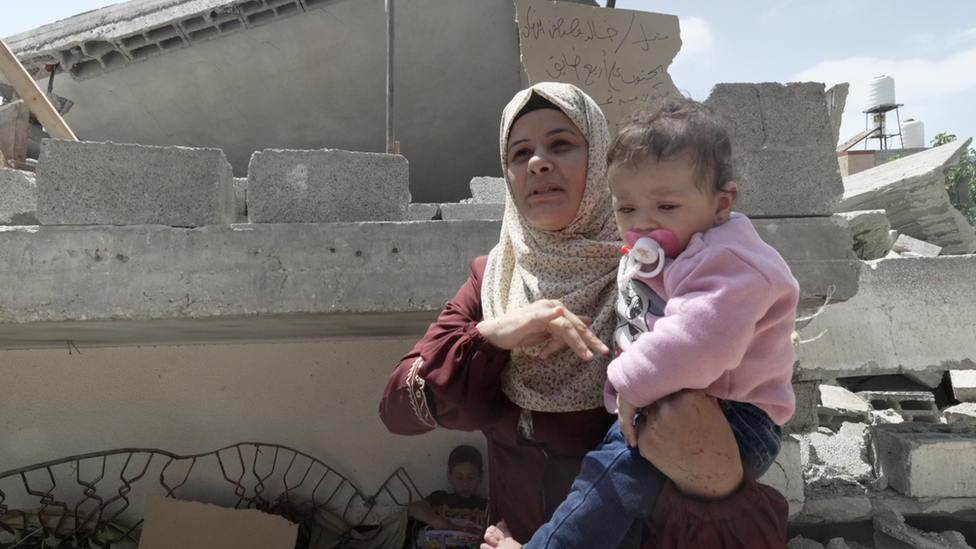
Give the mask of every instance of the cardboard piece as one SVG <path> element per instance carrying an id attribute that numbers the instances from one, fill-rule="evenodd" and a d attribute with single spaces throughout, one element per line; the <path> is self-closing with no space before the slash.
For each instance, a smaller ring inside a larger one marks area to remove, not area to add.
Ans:
<path id="1" fill-rule="evenodd" d="M 203 503 L 179 500 L 152 494 L 147 496 L 143 528 L 139 545 L 140 549 L 284 549 L 294 549 L 299 526 L 280 516 L 273 515 L 254 509 L 231 509 Z"/>
<path id="2" fill-rule="evenodd" d="M 611 134 L 633 112 L 665 97 L 680 95 L 667 70 L 681 47 L 679 22 L 677 16 L 630 10 L 593 7 L 549 0 L 515 0 L 522 62 L 531 84 L 546 81 L 557 81 L 575 85 L 591 96 L 601 107 L 610 124 Z"/>

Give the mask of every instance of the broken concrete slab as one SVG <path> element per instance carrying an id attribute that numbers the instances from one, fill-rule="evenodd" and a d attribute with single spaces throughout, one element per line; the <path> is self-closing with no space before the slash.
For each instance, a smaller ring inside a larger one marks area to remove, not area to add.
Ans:
<path id="1" fill-rule="evenodd" d="M 942 383 L 945 372 L 943 371 L 935 370 L 933 371 L 916 371 L 904 372 L 903 375 L 910 381 L 918 385 L 932 389 L 936 388 Z"/>
<path id="2" fill-rule="evenodd" d="M 34 174 L 14 169 L 0 168 L 0 225 L 38 225 L 36 216 L 37 208 L 37 192 Z"/>
<path id="3" fill-rule="evenodd" d="M 829 478 L 819 477 L 817 478 L 808 478 L 805 486 L 804 505 L 801 516 L 796 519 L 797 523 L 848 523 L 871 519 L 873 505 L 866 489 L 854 480 L 846 477 Z"/>
<path id="4" fill-rule="evenodd" d="M 380 221 L 404 221 L 410 200 L 408 163 L 404 156 L 389 154 L 356 152 L 330 149 L 316 150 L 294 150 L 268 149 L 253 153 L 248 169 L 247 204 L 248 219 L 252 223 L 314 223 Z"/>
<path id="5" fill-rule="evenodd" d="M 943 416 L 948 423 L 965 422 L 976 424 L 976 403 L 972 402 L 965 402 L 960 404 L 948 407 L 942 410 Z"/>
<path id="6" fill-rule="evenodd" d="M 890 232 L 891 228 L 885 210 L 867 210 L 866 211 L 844 212 L 835 214 L 847 222 L 849 232 L 853 241 L 853 248 L 856 255 L 863 260 L 873 260 L 885 257 L 891 250 L 893 243 Z"/>
<path id="7" fill-rule="evenodd" d="M 900 234 L 892 245 L 890 250 L 904 256 L 925 257 L 934 257 L 939 255 L 942 251 L 942 247 L 915 238 L 904 234 Z"/>
<path id="8" fill-rule="evenodd" d="M 786 497 L 790 509 L 789 514 L 791 518 L 796 516 L 802 511 L 804 502 L 804 479 L 800 453 L 801 447 L 798 437 L 794 435 L 788 435 L 783 437 L 781 449 L 773 464 L 759 480 L 763 484 L 773 487 Z"/>
<path id="9" fill-rule="evenodd" d="M 806 453 L 801 456 L 804 470 L 821 477 L 833 477 L 842 476 L 867 485 L 873 474 L 873 467 L 868 463 L 867 448 L 863 431 L 842 429 L 838 434 L 823 427 L 819 432 L 804 434 Z M 849 423 L 845 425 L 859 425 Z"/>
<path id="10" fill-rule="evenodd" d="M 873 517 L 873 521 L 875 528 L 874 539 L 875 547 L 879 549 L 973 549 L 958 532 L 949 531 L 938 533 L 924 532 L 906 524 L 903 516 L 887 505 L 880 504 Z"/>
<path id="11" fill-rule="evenodd" d="M 976 425 L 958 422 L 951 424 L 930 424 L 908 423 L 893 425 L 879 425 L 870 427 L 872 449 L 881 473 L 886 477 L 891 488 L 905 495 L 917 498 L 976 498 L 976 462 L 972 458 L 976 449 Z"/>
<path id="12" fill-rule="evenodd" d="M 970 254 L 976 252 L 976 238 L 971 227 L 961 213 L 950 204 L 944 185 L 946 170 L 958 162 L 959 157 L 971 142 L 972 138 L 956 141 L 887 163 L 866 171 L 843 178 L 844 191 L 843 200 L 838 207 L 838 211 L 881 209 L 886 211 L 892 228 L 903 234 L 943 247 L 942 254 Z"/>
<path id="13" fill-rule="evenodd" d="M 155 224 L 179 227 L 195 227 L 235 221 L 237 208 L 231 168 L 221 150 L 183 147 L 158 147 L 141 145 L 47 139 L 42 142 L 37 171 L 37 217 L 43 225 L 132 225 Z"/>
<path id="14" fill-rule="evenodd" d="M 717 84 L 704 102 L 730 119 L 734 127 L 733 151 L 740 193 L 736 203 L 737 210 L 754 217 L 825 216 L 833 213 L 844 192 L 834 149 L 837 141 L 828 111 L 824 85 L 819 83 Z"/>
<path id="15" fill-rule="evenodd" d="M 797 330 L 803 340 L 825 332 L 819 339 L 797 347 L 798 367 L 795 374 L 797 380 L 821 379 L 826 380 L 842 377 L 901 373 L 908 371 L 943 371 L 947 369 L 976 369 L 976 340 L 971 335 L 976 332 L 976 286 L 972 283 L 976 268 L 976 255 L 926 258 L 887 258 L 867 263 L 860 273 L 858 293 L 847 302 L 828 305 L 817 318 L 798 324 Z"/>
<path id="16" fill-rule="evenodd" d="M 447 220 L 482 219 L 500 220 L 504 213 L 505 204 L 489 203 L 447 203 L 438 205 L 442 219 Z"/>
<path id="17" fill-rule="evenodd" d="M 961 402 L 976 402 L 976 371 L 960 370 L 949 370 L 950 382 L 954 398 Z"/>
<path id="18" fill-rule="evenodd" d="M 821 404 L 818 408 L 818 412 L 820 424 L 833 430 L 839 430 L 845 422 L 857 422 L 866 423 L 869 419 L 870 405 L 861 397 L 842 387 L 824 384 L 819 386 Z"/>

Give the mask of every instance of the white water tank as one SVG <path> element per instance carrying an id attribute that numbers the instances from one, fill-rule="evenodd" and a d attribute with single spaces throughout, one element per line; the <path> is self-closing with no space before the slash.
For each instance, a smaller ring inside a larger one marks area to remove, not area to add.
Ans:
<path id="1" fill-rule="evenodd" d="M 894 79 L 886 75 L 881 75 L 872 79 L 868 86 L 867 110 L 871 110 L 884 105 L 895 105 Z"/>
<path id="2" fill-rule="evenodd" d="M 925 148 L 924 124 L 920 121 L 912 119 L 907 119 L 901 126 L 901 133 L 903 148 L 909 149 L 914 148 Z"/>

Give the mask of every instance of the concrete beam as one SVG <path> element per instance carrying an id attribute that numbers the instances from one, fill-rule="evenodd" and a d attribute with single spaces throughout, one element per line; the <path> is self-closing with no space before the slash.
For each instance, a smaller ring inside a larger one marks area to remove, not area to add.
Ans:
<path id="1" fill-rule="evenodd" d="M 193 229 L 158 226 L 23 226 L 0 229 L 0 287 L 19 289 L 0 293 L 0 348 L 61 347 L 69 340 L 88 346 L 139 345 L 254 340 L 274 341 L 419 335 L 466 279 L 471 258 L 489 252 L 498 239 L 500 220 L 217 225 Z M 785 256 L 809 301 L 827 285 L 816 278 L 826 270 L 846 270 L 851 280 L 841 286 L 856 289 L 856 263 L 846 256 L 816 260 L 835 248 L 822 246 L 826 235 L 847 234 L 832 218 L 761 220 L 756 225 Z"/>
<path id="2" fill-rule="evenodd" d="M 911 371 L 938 371 L 976 368 L 976 312 L 976 255 L 923 258 L 889 258 L 867 263 L 861 270 L 857 295 L 845 302 L 828 305 L 815 319 L 797 325 L 802 340 L 812 339 L 823 332 L 822 337 L 799 346 L 797 350 L 799 365 L 795 375 L 798 380 L 901 373 Z"/>

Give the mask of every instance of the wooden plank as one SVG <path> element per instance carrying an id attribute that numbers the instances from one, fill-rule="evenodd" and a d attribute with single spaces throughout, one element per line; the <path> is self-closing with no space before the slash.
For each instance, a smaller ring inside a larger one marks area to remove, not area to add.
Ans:
<path id="1" fill-rule="evenodd" d="M 27 154 L 29 130 L 29 110 L 23 100 L 19 100 L 12 103 L 0 106 L 0 151 L 8 161 L 25 162 L 27 158 Z"/>
<path id="2" fill-rule="evenodd" d="M 77 138 L 65 122 L 46 96 L 3 40 L 0 38 L 0 71 L 7 79 L 37 118 L 48 133 L 53 138 L 77 140 Z"/>

